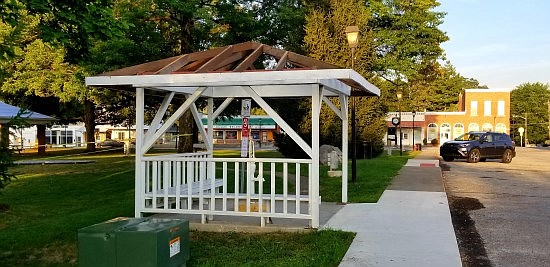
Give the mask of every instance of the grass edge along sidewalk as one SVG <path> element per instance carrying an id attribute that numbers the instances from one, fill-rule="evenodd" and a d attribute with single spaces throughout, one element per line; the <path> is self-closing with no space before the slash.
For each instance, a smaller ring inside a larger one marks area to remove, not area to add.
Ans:
<path id="1" fill-rule="evenodd" d="M 13 169 L 18 173 L 18 178 L 9 185 L 0 197 L 0 203 L 9 205 L 7 210 L 0 211 L 0 266 L 77 266 L 77 246 L 76 231 L 80 228 L 116 217 L 133 215 L 134 187 L 134 159 L 122 156 L 120 152 L 114 153 L 107 152 L 92 155 L 68 156 L 62 158 L 95 160 L 95 163 L 79 165 L 49 165 L 19 166 Z M 354 233 L 324 230 L 307 233 L 285 233 L 257 234 L 192 232 L 191 255 L 189 266 L 208 266 L 212 265 L 243 266 L 273 265 L 278 266 L 337 266 L 353 239 Z M 392 156 L 383 156 L 370 160 L 358 160 L 358 181 L 350 184 L 350 202 L 375 202 L 408 157 Z M 341 189 L 341 178 L 326 176 L 326 169 L 321 169 L 321 192 L 324 201 L 339 201 Z M 377 183 L 377 177 L 382 178 Z M 335 192 L 331 197 L 330 192 Z"/>

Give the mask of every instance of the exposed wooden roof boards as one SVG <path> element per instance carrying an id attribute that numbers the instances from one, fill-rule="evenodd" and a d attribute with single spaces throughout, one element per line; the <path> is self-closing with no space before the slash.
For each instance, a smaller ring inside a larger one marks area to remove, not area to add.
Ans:
<path id="1" fill-rule="evenodd" d="M 264 95 L 286 97 L 281 91 L 288 91 L 283 88 L 292 88 L 293 96 L 302 95 L 306 96 L 310 94 L 309 88 L 302 86 L 309 84 L 321 84 L 336 93 L 343 92 L 348 95 L 376 96 L 380 94 L 379 90 L 355 71 L 348 69 L 342 69 L 337 66 L 291 52 L 254 42 L 247 42 L 238 44 L 173 57 L 107 72 L 97 76 L 86 78 L 86 84 L 90 86 L 99 86 L 117 89 L 129 89 L 133 87 L 142 87 L 155 90 L 165 90 L 186 93 L 192 92 L 191 88 L 202 87 L 210 87 L 215 91 L 225 91 L 226 93 L 206 93 L 205 96 L 232 96 L 239 97 L 241 94 L 229 94 L 227 90 L 240 86 L 252 86 L 268 88 L 275 90 Z M 254 64 L 271 57 L 275 62 L 274 69 L 266 70 L 255 69 Z M 297 90 L 305 91 L 301 93 L 293 92 Z"/>

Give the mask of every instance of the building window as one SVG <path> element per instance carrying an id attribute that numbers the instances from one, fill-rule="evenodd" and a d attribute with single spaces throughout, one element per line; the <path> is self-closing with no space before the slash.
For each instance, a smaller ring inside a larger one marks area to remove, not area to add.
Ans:
<path id="1" fill-rule="evenodd" d="M 214 139 L 218 139 L 219 140 L 223 139 L 223 131 L 215 131 L 213 132 L 214 134 Z"/>
<path id="2" fill-rule="evenodd" d="M 406 133 L 403 134 L 403 139 L 406 140 L 408 139 L 408 134 Z"/>
<path id="3" fill-rule="evenodd" d="M 476 101 L 471 101 L 471 107 L 470 105 L 471 110 L 471 114 L 469 115 L 473 116 L 477 116 L 478 114 L 478 102 Z"/>
<path id="4" fill-rule="evenodd" d="M 499 116 L 505 116 L 505 101 L 498 101 L 497 114 Z"/>
<path id="5" fill-rule="evenodd" d="M 251 131 L 251 136 L 252 140 L 259 140 L 260 138 L 260 132 L 258 131 Z"/>
<path id="6" fill-rule="evenodd" d="M 468 131 L 471 132 L 479 131 L 479 125 L 476 123 L 470 123 L 468 127 Z"/>
<path id="7" fill-rule="evenodd" d="M 50 130 L 46 130 L 46 144 L 57 144 L 57 131 L 53 130 L 55 131 Z"/>
<path id="8" fill-rule="evenodd" d="M 59 144 L 72 144 L 73 135 L 72 131 L 69 131 L 65 129 L 62 130 L 58 132 L 60 132 L 59 139 Z"/>
<path id="9" fill-rule="evenodd" d="M 237 131 L 226 131 L 226 139 L 237 139 Z"/>
<path id="10" fill-rule="evenodd" d="M 455 123 L 453 129 L 453 139 L 458 137 L 463 134 L 464 134 L 464 125 L 461 123 Z"/>
<path id="11" fill-rule="evenodd" d="M 492 105 L 491 101 L 484 101 L 484 115 L 487 116 L 491 116 L 491 105 Z"/>
<path id="12" fill-rule="evenodd" d="M 125 140 L 125 133 L 123 132 L 118 132 L 118 140 Z"/>
<path id="13" fill-rule="evenodd" d="M 498 123 L 495 128 L 495 130 L 496 132 L 505 133 L 507 132 L 507 128 L 505 124 L 501 123 Z"/>
<path id="14" fill-rule="evenodd" d="M 484 123 L 482 126 L 482 130 L 485 131 L 493 131 L 493 127 L 492 124 L 488 123 Z"/>
<path id="15" fill-rule="evenodd" d="M 441 126 L 440 132 L 441 134 L 441 143 L 443 143 L 449 140 L 451 136 L 450 137 L 451 132 L 451 128 L 449 123 L 443 123 Z"/>
<path id="16" fill-rule="evenodd" d="M 438 137 L 438 126 L 436 124 L 432 123 L 431 122 L 428 126 L 428 130 L 427 141 L 430 142 L 431 142 L 431 140 L 439 138 Z"/>

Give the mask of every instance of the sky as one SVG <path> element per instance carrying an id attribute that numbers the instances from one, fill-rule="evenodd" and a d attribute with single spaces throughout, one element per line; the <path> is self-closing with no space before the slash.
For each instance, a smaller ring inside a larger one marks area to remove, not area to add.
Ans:
<path id="1" fill-rule="evenodd" d="M 481 85 L 486 85 L 490 88 L 507 88 L 512 89 L 523 83 L 550 83 L 550 0 L 438 0 L 442 4 L 435 10 L 446 12 L 443 23 L 438 27 L 446 33 L 450 40 L 442 44 L 446 57 L 462 76 L 478 80 Z"/>

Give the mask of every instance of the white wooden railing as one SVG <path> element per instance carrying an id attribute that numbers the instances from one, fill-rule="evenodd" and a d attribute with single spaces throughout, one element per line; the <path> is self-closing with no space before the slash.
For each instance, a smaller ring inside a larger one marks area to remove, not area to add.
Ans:
<path id="1" fill-rule="evenodd" d="M 215 215 L 259 217 L 261 226 L 265 226 L 266 218 L 287 218 L 312 220 L 312 209 L 319 209 L 312 206 L 313 197 L 310 193 L 313 185 L 311 177 L 312 159 L 257 158 L 212 158 L 208 152 L 182 154 L 155 156 L 146 156 L 142 158 L 140 171 L 136 172 L 137 178 L 141 180 L 142 188 L 139 188 L 141 203 L 135 203 L 142 213 L 162 213 L 197 214 L 202 215 L 202 223 L 207 222 L 207 216 L 211 219 Z"/>

